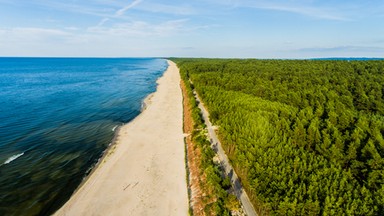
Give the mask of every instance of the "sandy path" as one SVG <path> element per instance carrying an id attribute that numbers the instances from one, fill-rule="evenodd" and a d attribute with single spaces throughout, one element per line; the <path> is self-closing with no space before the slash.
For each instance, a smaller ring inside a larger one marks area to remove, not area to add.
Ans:
<path id="1" fill-rule="evenodd" d="M 168 61 L 169 67 L 162 77 L 158 81 L 159 85 L 156 92 L 150 100 L 145 111 L 138 116 L 135 120 L 121 128 L 114 148 L 86 182 L 55 215 L 159 215 L 188 215 L 188 202 L 186 178 L 184 144 L 182 126 L 182 97 L 179 85 L 180 81 L 179 71 L 173 62 Z"/>

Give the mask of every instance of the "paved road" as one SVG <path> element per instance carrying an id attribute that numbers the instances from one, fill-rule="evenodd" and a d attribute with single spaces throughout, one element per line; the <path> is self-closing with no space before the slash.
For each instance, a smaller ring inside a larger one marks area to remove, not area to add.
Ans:
<path id="1" fill-rule="evenodd" d="M 221 144 L 216 134 L 215 129 L 212 125 L 209 119 L 209 112 L 205 109 L 204 105 L 195 91 L 194 92 L 195 98 L 199 103 L 199 107 L 208 130 L 208 134 L 212 144 L 213 144 L 214 148 L 218 155 L 222 166 L 224 167 L 226 175 L 230 177 L 232 185 L 233 185 L 235 193 L 237 197 L 240 201 L 247 216 L 258 216 L 246 193 L 243 189 L 238 177 L 233 168 L 230 164 L 227 156 L 222 148 Z"/>

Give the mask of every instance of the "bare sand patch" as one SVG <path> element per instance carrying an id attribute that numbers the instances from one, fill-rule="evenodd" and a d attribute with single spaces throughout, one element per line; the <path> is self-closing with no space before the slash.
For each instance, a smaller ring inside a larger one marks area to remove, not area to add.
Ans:
<path id="1" fill-rule="evenodd" d="M 180 76 L 178 69 L 173 62 L 168 61 L 169 66 L 165 73 L 158 81 L 158 86 L 157 90 L 146 103 L 145 110 L 131 122 L 120 128 L 118 134 L 115 145 L 87 180 L 63 207 L 57 211 L 55 215 L 157 215 L 188 215 L 188 200 L 186 178 L 184 145 L 182 125 L 182 94 L 179 86 Z"/>

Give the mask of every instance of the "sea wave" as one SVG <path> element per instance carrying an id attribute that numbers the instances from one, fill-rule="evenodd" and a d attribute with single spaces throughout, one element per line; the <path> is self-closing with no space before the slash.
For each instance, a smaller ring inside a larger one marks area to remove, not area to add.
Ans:
<path id="1" fill-rule="evenodd" d="M 118 126 L 119 125 L 117 125 L 113 127 L 112 130 L 114 132 Z"/>
<path id="2" fill-rule="evenodd" d="M 22 153 L 14 155 L 13 155 L 6 160 L 2 165 L 8 164 L 15 160 L 25 154 L 24 153 L 23 151 Z"/>

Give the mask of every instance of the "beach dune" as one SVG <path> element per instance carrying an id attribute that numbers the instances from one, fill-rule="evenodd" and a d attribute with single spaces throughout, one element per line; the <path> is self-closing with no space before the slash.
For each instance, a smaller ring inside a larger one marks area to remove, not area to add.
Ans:
<path id="1" fill-rule="evenodd" d="M 180 77 L 178 69 L 173 62 L 168 61 L 169 66 L 165 73 L 158 81 L 157 91 L 146 101 L 146 109 L 134 120 L 120 128 L 115 143 L 93 173 L 62 208 L 57 211 L 54 215 L 179 215 L 188 215 L 188 200 L 186 179 L 184 146 L 182 126 L 182 97 L 179 85 Z"/>

